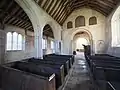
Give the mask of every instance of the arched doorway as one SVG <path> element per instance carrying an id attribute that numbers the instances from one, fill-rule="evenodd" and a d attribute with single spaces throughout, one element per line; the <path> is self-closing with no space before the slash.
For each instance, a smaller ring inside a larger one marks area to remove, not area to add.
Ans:
<path id="1" fill-rule="evenodd" d="M 75 50 L 83 52 L 84 50 L 83 44 L 84 45 L 88 45 L 89 43 L 86 38 L 82 38 L 80 37 L 74 42 L 76 42 L 75 45 L 76 43 Z"/>
<path id="2" fill-rule="evenodd" d="M 84 52 L 84 49 L 82 44 L 89 45 L 91 45 L 91 50 L 93 47 L 93 42 L 91 33 L 89 31 L 82 29 L 84 30 L 79 30 L 76 32 L 74 32 L 73 37 L 71 41 L 72 49 L 72 53 L 73 51 Z"/>
<path id="3" fill-rule="evenodd" d="M 55 47 L 54 34 L 52 29 L 50 25 L 48 24 L 46 24 L 43 29 L 43 35 L 42 44 L 43 54 L 48 54 L 55 53 Z"/>

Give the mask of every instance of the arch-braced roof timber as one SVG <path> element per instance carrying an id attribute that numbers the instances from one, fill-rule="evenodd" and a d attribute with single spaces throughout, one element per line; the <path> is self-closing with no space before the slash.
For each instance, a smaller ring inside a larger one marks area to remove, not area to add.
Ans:
<path id="1" fill-rule="evenodd" d="M 0 26 L 4 28 L 5 23 L 6 24 L 17 26 L 25 29 L 26 30 L 34 31 L 33 30 L 32 24 L 28 16 L 27 15 L 19 5 L 13 0 L 0 0 L 0 22 L 3 26 Z"/>
<path id="2" fill-rule="evenodd" d="M 35 2 L 39 4 L 40 8 L 41 7 L 51 16 L 61 25 L 62 25 L 67 18 L 72 12 L 73 11 L 80 8 L 85 7 L 93 9 L 101 13 L 106 16 L 108 16 L 117 5 L 120 1 L 120 0 L 34 0 Z"/>
<path id="3" fill-rule="evenodd" d="M 62 25 L 67 18 L 72 12 L 73 11 L 80 8 L 85 7 L 87 7 L 95 10 L 101 13 L 106 16 L 108 16 L 117 5 L 120 1 L 120 0 L 34 0 L 35 2 L 39 4 L 39 6 L 43 8 L 47 13 L 61 25 Z M 13 0 L 0 0 L 0 26 L 6 24 L 10 24 L 23 28 L 27 30 L 33 31 L 32 23 L 31 23 L 29 18 L 20 6 Z"/>

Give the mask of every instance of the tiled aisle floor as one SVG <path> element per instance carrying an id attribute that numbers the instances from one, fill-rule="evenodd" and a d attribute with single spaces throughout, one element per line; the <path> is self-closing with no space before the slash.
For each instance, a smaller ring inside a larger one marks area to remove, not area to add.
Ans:
<path id="1" fill-rule="evenodd" d="M 97 90 L 93 88 L 95 87 L 94 86 L 91 81 L 90 78 L 87 65 L 85 59 L 84 60 L 84 55 L 81 53 L 75 57 L 75 62 L 73 66 L 70 71 L 69 76 L 68 74 L 67 79 L 64 85 L 63 84 L 63 88 L 60 90 Z"/>

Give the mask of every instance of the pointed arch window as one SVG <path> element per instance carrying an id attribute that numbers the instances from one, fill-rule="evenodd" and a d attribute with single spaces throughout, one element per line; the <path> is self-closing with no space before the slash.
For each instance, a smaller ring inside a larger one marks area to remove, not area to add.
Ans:
<path id="1" fill-rule="evenodd" d="M 42 38 L 42 49 L 46 49 L 46 42 L 47 44 L 46 40 L 47 39 Z"/>
<path id="2" fill-rule="evenodd" d="M 89 21 L 89 25 L 93 25 L 97 24 L 97 19 L 94 15 L 93 17 L 90 17 Z"/>
<path id="3" fill-rule="evenodd" d="M 18 37 L 18 33 L 14 32 L 13 35 L 13 50 L 17 50 L 17 45 L 18 41 L 17 43 Z"/>
<path id="4" fill-rule="evenodd" d="M 51 40 L 51 49 L 54 49 L 54 42 L 55 41 Z"/>
<path id="5" fill-rule="evenodd" d="M 85 26 L 85 17 L 83 16 L 78 16 L 75 20 L 75 27 L 78 27 Z"/>
<path id="6" fill-rule="evenodd" d="M 8 32 L 7 35 L 7 44 L 6 49 L 9 50 L 22 50 L 23 48 L 23 36 L 22 35 L 17 33 L 18 32 Z"/>
<path id="7" fill-rule="evenodd" d="M 9 32 L 7 34 L 7 50 L 12 50 L 12 34 L 13 33 Z"/>
<path id="8" fill-rule="evenodd" d="M 18 50 L 22 50 L 22 47 L 23 39 L 21 34 L 18 34 L 18 39 L 17 48 Z"/>

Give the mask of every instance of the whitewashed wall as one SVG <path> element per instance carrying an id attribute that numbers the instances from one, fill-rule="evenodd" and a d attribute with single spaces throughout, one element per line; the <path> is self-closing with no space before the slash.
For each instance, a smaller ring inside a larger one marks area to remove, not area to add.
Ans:
<path id="1" fill-rule="evenodd" d="M 120 57 L 120 47 L 114 47 L 116 46 L 112 47 L 112 30 L 111 21 L 114 14 L 118 8 L 119 6 L 120 8 L 120 4 L 115 8 L 117 9 L 113 9 L 115 10 L 107 17 L 107 29 L 106 27 L 107 33 L 107 40 L 108 48 L 106 49 L 108 49 L 107 53 L 114 56 Z M 119 10 L 118 13 L 120 12 Z M 120 35 L 120 34 L 119 33 L 119 35 Z"/>
<path id="2" fill-rule="evenodd" d="M 21 28 L 14 26 L 10 25 L 6 25 L 4 31 L 5 33 L 14 31 L 21 34 L 21 35 L 25 37 L 25 43 L 22 44 L 25 45 L 25 49 L 24 50 L 20 50 L 8 51 L 6 49 L 5 56 L 5 61 L 3 62 L 11 62 L 24 59 L 27 58 L 33 57 L 34 53 L 33 55 L 34 47 L 33 45 L 34 41 L 34 33 L 29 31 L 27 31 L 27 35 L 25 35 L 25 30 Z M 5 47 L 6 45 L 6 39 L 5 41 Z"/>
<path id="3" fill-rule="evenodd" d="M 70 44 L 71 46 L 71 41 L 76 33 L 81 32 L 79 31 L 84 31 L 88 33 L 92 39 L 94 44 L 95 52 L 95 53 L 99 52 L 98 49 L 99 48 L 98 45 L 99 40 L 103 40 L 105 43 L 106 37 L 106 26 L 105 28 L 106 24 L 106 17 L 100 13 L 94 10 L 86 8 L 81 8 L 81 9 L 73 11 L 69 17 L 67 19 L 63 25 L 63 28 L 64 30 L 62 34 L 63 40 L 63 48 L 64 46 L 63 52 L 67 54 L 72 53 L 70 49 L 71 48 Z M 85 17 L 86 26 L 81 27 L 77 28 L 75 28 L 75 20 L 77 16 L 80 16 L 81 15 Z M 95 25 L 89 25 L 89 18 L 91 17 L 93 16 L 97 17 L 97 24 Z M 68 22 L 71 21 L 73 22 L 73 28 L 69 29 L 67 29 L 67 22 Z M 105 50 L 101 52 L 103 52 L 107 51 L 104 49 Z M 105 49 L 105 45 L 104 43 L 104 47 Z"/>
<path id="4" fill-rule="evenodd" d="M 55 40 L 61 40 L 61 33 L 62 27 L 59 25 L 57 21 L 56 21 L 47 13 L 33 0 L 15 0 L 23 9 L 26 13 L 30 19 L 33 25 L 34 30 L 35 34 L 34 32 L 35 36 L 34 34 L 35 38 L 35 43 L 34 56 L 38 58 L 42 58 L 43 54 L 42 45 L 42 39 L 43 29 L 46 24 L 49 24 L 50 25 L 52 29 L 54 34 Z"/>

